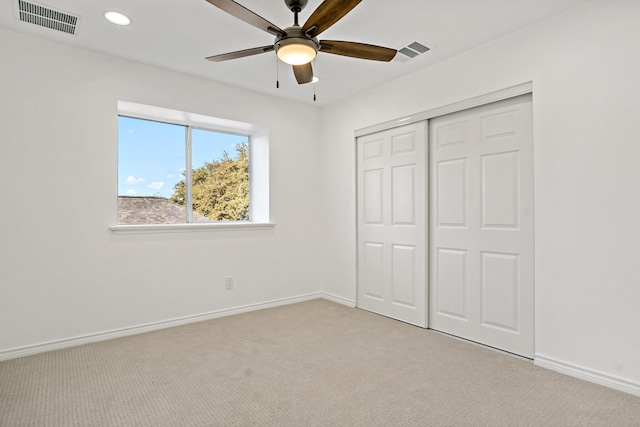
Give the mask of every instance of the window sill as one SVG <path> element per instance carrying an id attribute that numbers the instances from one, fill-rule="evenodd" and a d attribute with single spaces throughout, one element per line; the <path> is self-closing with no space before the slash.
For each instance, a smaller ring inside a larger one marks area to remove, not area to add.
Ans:
<path id="1" fill-rule="evenodd" d="M 183 224 L 155 224 L 133 225 L 118 225 L 109 227 L 114 234 L 150 234 L 173 233 L 196 232 L 216 232 L 225 231 L 258 230 L 265 230 L 272 229 L 277 224 L 273 223 L 237 222 L 231 222 L 229 223 L 219 223 L 203 224 L 199 223 Z"/>

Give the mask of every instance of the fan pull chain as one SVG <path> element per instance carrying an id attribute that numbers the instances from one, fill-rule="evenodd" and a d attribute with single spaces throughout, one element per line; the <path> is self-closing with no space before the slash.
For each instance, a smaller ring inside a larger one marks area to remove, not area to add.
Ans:
<path id="1" fill-rule="evenodd" d="M 313 101 L 316 102 L 316 81 L 315 77 L 312 81 L 313 81 Z M 313 60 L 313 64 L 314 68 L 316 71 L 317 73 L 317 57 Z M 314 73 L 315 75 L 315 72 Z"/>
<path id="2" fill-rule="evenodd" d="M 277 55 L 276 56 L 276 79 L 276 88 L 279 89 L 279 63 Z"/>

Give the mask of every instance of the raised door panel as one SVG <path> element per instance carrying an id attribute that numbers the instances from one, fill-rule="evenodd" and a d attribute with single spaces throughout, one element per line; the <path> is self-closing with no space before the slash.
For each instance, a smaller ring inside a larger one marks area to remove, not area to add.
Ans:
<path id="1" fill-rule="evenodd" d="M 455 159 L 438 162 L 436 169 L 437 192 L 438 196 L 436 202 L 435 211 L 439 227 L 467 227 L 467 159 Z"/>
<path id="2" fill-rule="evenodd" d="M 391 141 L 391 147 L 392 155 L 395 156 L 413 153 L 417 152 L 416 151 L 416 133 L 414 132 L 404 134 L 392 136 Z"/>
<path id="3" fill-rule="evenodd" d="M 460 145 L 465 143 L 467 139 L 467 121 L 458 121 L 460 122 L 450 123 L 439 127 L 436 131 L 437 136 L 434 142 L 437 149 L 447 149 L 457 145 Z"/>
<path id="4" fill-rule="evenodd" d="M 518 133 L 519 109 L 512 109 L 507 111 L 502 111 L 492 114 L 485 114 L 481 117 L 482 129 L 482 141 L 489 141 L 517 135 Z"/>
<path id="5" fill-rule="evenodd" d="M 392 250 L 392 293 L 393 303 L 399 305 L 411 308 L 415 308 L 417 303 L 416 298 L 416 287 L 420 285 L 415 281 L 416 261 L 416 247 L 404 245 L 393 245 Z"/>
<path id="6" fill-rule="evenodd" d="M 481 252 L 481 267 L 482 325 L 514 332 L 518 332 L 520 278 L 518 264 L 519 258 L 518 254 L 508 254 Z"/>
<path id="7" fill-rule="evenodd" d="M 393 225 L 415 225 L 416 203 L 416 188 L 415 165 L 411 164 L 409 165 L 392 167 L 392 221 Z"/>
<path id="8" fill-rule="evenodd" d="M 363 210 L 364 222 L 370 225 L 383 223 L 383 185 L 384 171 L 381 169 L 370 170 L 364 171 L 363 178 L 363 192 L 362 196 L 363 200 Z"/>
<path id="9" fill-rule="evenodd" d="M 436 312 L 441 315 L 449 316 L 461 319 L 466 320 L 467 316 L 467 250 L 439 248 L 435 254 L 437 261 L 437 270 L 436 281 L 431 285 L 435 287 L 435 292 Z"/>
<path id="10" fill-rule="evenodd" d="M 519 152 L 507 152 L 481 156 L 482 192 L 481 201 L 482 223 L 483 227 L 514 229 L 519 227 L 519 203 L 520 199 L 519 188 Z"/>
<path id="11" fill-rule="evenodd" d="M 382 157 L 383 154 L 382 147 L 384 140 L 382 139 L 375 140 L 369 141 L 363 144 L 363 158 L 366 160 Z"/>
<path id="12" fill-rule="evenodd" d="M 364 295 L 369 298 L 373 298 L 379 300 L 383 300 L 384 296 L 384 255 L 384 244 L 377 242 L 364 242 L 363 249 L 364 249 L 363 264 L 363 271 L 365 276 L 363 281 L 364 287 Z"/>

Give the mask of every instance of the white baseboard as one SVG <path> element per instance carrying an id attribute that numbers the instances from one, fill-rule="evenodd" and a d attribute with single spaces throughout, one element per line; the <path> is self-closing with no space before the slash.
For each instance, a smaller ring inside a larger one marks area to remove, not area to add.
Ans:
<path id="1" fill-rule="evenodd" d="M 536 354 L 534 358 L 534 364 L 541 367 L 555 371 L 577 378 L 624 392 L 640 397 L 640 383 L 634 382 L 613 376 L 600 372 L 569 363 L 560 361 L 552 358 Z"/>
<path id="2" fill-rule="evenodd" d="M 340 304 L 347 306 L 351 308 L 355 308 L 356 306 L 356 301 L 348 299 L 331 294 L 326 293 L 322 293 L 321 298 Z"/>
<path id="3" fill-rule="evenodd" d="M 319 292 L 310 294 L 258 303 L 189 316 L 107 331 L 48 342 L 0 351 L 0 361 L 12 359 L 46 352 L 95 342 L 148 332 L 221 317 L 269 308 L 312 300 L 321 298 L 355 308 L 355 302 L 336 296 Z"/>

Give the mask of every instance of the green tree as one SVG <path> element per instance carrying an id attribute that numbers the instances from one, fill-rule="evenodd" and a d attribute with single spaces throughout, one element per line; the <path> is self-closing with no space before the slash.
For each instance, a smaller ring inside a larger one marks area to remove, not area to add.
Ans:
<path id="1" fill-rule="evenodd" d="M 194 211 L 215 221 L 249 220 L 249 176 L 248 143 L 235 145 L 236 157 L 231 159 L 226 151 L 220 159 L 209 162 L 198 168 L 193 170 L 192 183 L 192 202 Z M 171 200 L 182 205 L 186 205 L 186 183 L 183 179 L 175 185 Z"/>

